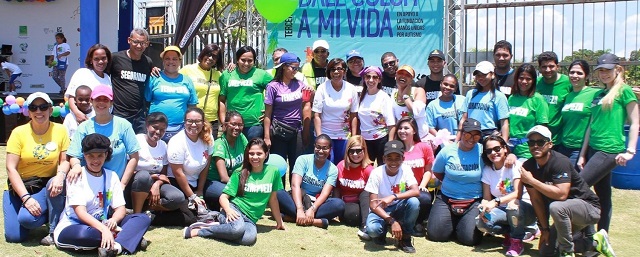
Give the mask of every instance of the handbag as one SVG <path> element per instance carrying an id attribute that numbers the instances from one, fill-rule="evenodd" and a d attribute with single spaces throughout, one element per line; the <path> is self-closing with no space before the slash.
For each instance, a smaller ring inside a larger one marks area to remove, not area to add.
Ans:
<path id="1" fill-rule="evenodd" d="M 455 199 L 449 198 L 448 201 L 449 208 L 451 212 L 459 216 L 460 216 L 464 215 L 471 206 L 472 204 L 476 202 L 476 199 Z"/>
<path id="2" fill-rule="evenodd" d="M 274 119 L 272 119 L 271 126 L 272 130 L 272 134 L 284 140 L 289 140 L 297 136 L 297 129 L 287 125 Z"/>
<path id="3" fill-rule="evenodd" d="M 49 180 L 44 178 L 38 177 L 28 177 L 30 178 L 23 179 L 23 183 L 26 189 L 29 194 L 34 194 L 41 191 L 46 185 L 48 181 Z M 8 187 L 9 191 L 17 195 L 12 186 L 11 182 L 7 178 Z"/>
<path id="4" fill-rule="evenodd" d="M 67 62 L 65 61 L 61 61 L 58 59 L 57 50 L 54 52 L 56 53 L 54 58 L 55 64 L 56 69 L 59 70 L 66 70 L 67 68 Z M 57 49 L 58 44 L 54 47 Z"/>

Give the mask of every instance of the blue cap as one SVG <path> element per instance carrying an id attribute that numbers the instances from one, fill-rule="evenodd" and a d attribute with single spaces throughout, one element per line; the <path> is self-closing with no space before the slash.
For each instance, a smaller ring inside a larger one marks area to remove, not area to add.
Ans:
<path id="1" fill-rule="evenodd" d="M 294 54 L 289 52 L 285 53 L 280 57 L 280 63 L 283 64 L 300 63 L 300 59 Z"/>
<path id="2" fill-rule="evenodd" d="M 351 58 L 356 57 L 363 59 L 359 51 L 355 50 L 351 50 L 350 52 L 346 54 L 346 61 L 349 61 Z"/>

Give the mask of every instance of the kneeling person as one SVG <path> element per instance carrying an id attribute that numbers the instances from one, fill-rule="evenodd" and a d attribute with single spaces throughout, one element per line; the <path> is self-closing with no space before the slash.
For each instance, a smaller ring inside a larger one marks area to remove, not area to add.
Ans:
<path id="1" fill-rule="evenodd" d="M 377 244 L 385 244 L 385 239 L 387 231 L 387 225 L 391 226 L 391 232 L 394 238 L 398 240 L 397 246 L 404 252 L 413 253 L 416 251 L 412 244 L 411 237 L 420 208 L 418 199 L 419 191 L 417 182 L 410 167 L 402 165 L 404 158 L 404 146 L 402 142 L 394 140 L 385 143 L 384 154 L 385 164 L 373 170 L 366 185 L 365 190 L 370 193 L 370 207 L 371 211 L 368 216 L 366 224 L 367 232 L 374 240 Z"/>

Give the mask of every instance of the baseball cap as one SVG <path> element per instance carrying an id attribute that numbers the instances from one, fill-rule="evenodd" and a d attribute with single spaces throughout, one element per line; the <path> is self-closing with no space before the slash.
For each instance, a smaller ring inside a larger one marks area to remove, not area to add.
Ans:
<path id="1" fill-rule="evenodd" d="M 399 67 L 399 69 L 395 72 L 397 73 L 401 71 L 404 71 L 410 74 L 412 78 L 415 77 L 415 72 L 413 68 L 409 65 L 403 65 Z"/>
<path id="2" fill-rule="evenodd" d="M 445 60 L 445 56 L 443 52 L 441 50 L 437 49 L 435 50 L 434 50 L 429 54 L 428 59 L 428 60 L 434 57 L 441 58 L 439 59 Z"/>
<path id="3" fill-rule="evenodd" d="M 352 58 L 356 57 L 362 59 L 363 59 L 363 58 L 360 53 L 359 51 L 355 50 L 351 50 L 350 52 L 346 54 L 346 60 L 347 62 Z"/>
<path id="4" fill-rule="evenodd" d="M 619 62 L 619 61 L 617 56 L 613 54 L 608 53 L 600 56 L 597 61 L 597 65 L 595 69 L 593 70 L 597 70 L 602 68 L 607 69 L 614 69 L 617 64 L 618 66 Z"/>
<path id="5" fill-rule="evenodd" d="M 298 62 L 297 63 L 301 62 L 300 61 L 300 58 L 295 55 L 294 53 L 286 52 L 288 53 L 284 53 L 280 58 L 280 63 L 284 63 L 289 64 Z"/>
<path id="6" fill-rule="evenodd" d="M 111 87 L 106 85 L 97 85 L 93 90 L 91 94 L 91 99 L 95 99 L 101 96 L 106 96 L 109 100 L 113 100 L 113 92 Z"/>
<path id="7" fill-rule="evenodd" d="M 404 151 L 405 149 L 404 145 L 401 141 L 395 140 L 393 140 L 386 143 L 385 142 L 384 150 L 384 154 L 385 156 L 390 154 L 393 153 L 397 153 L 401 155 L 404 155 Z"/>
<path id="8" fill-rule="evenodd" d="M 491 62 L 485 61 L 481 61 L 483 62 L 478 63 L 473 73 L 473 75 L 476 75 L 476 72 L 480 72 L 484 74 L 488 74 L 490 72 L 494 72 L 494 66 Z"/>
<path id="9" fill-rule="evenodd" d="M 163 52 L 161 52 L 160 57 L 163 58 L 165 53 L 169 51 L 173 51 L 177 52 L 180 58 L 182 58 L 182 54 L 180 48 L 176 46 L 171 45 L 164 48 Z"/>
<path id="10" fill-rule="evenodd" d="M 544 137 L 548 140 L 551 140 L 552 136 L 552 134 L 548 128 L 542 125 L 536 125 L 530 129 L 526 135 L 527 138 L 531 135 L 535 133 L 539 134 Z"/>
<path id="11" fill-rule="evenodd" d="M 322 47 L 326 49 L 327 50 L 329 50 L 329 45 L 327 41 L 325 40 L 316 40 L 313 44 L 312 50 L 316 51 L 315 50 L 319 47 Z"/>
<path id="12" fill-rule="evenodd" d="M 481 127 L 480 122 L 472 118 L 470 118 L 464 121 L 462 128 L 462 131 L 465 132 L 477 131 L 481 131 Z"/>
<path id="13" fill-rule="evenodd" d="M 41 98 L 51 105 L 53 105 L 53 103 L 51 99 L 48 95 L 48 94 L 41 92 L 37 92 L 30 94 L 27 98 L 24 103 L 24 105 L 29 106 L 32 102 L 38 98 Z"/>
<path id="14" fill-rule="evenodd" d="M 82 153 L 103 152 L 108 152 L 111 147 L 110 140 L 105 136 L 97 133 L 93 133 L 88 135 L 83 138 L 81 143 Z"/>

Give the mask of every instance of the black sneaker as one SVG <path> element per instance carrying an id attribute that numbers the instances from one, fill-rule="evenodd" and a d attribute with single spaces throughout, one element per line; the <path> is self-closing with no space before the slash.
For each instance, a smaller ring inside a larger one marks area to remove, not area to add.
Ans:
<path id="1" fill-rule="evenodd" d="M 386 245 L 386 236 L 384 235 L 382 235 L 378 237 L 372 237 L 373 242 L 378 245 Z"/>
<path id="2" fill-rule="evenodd" d="M 99 249 L 98 247 L 98 256 L 101 257 L 113 257 L 117 256 L 117 250 L 113 249 L 108 249 L 100 247 Z"/>
<path id="3" fill-rule="evenodd" d="M 53 239 L 52 234 L 48 234 L 47 236 L 41 239 L 40 244 L 41 245 L 46 246 L 50 246 L 55 244 L 54 240 Z"/>
<path id="4" fill-rule="evenodd" d="M 147 240 L 143 237 L 140 242 L 138 247 L 139 251 L 146 251 L 147 248 L 150 243 L 151 242 Z"/>
<path id="5" fill-rule="evenodd" d="M 404 252 L 407 253 L 416 253 L 416 250 L 412 244 L 412 239 L 409 235 L 409 237 L 406 237 L 399 241 L 398 242 L 396 246 Z"/>

